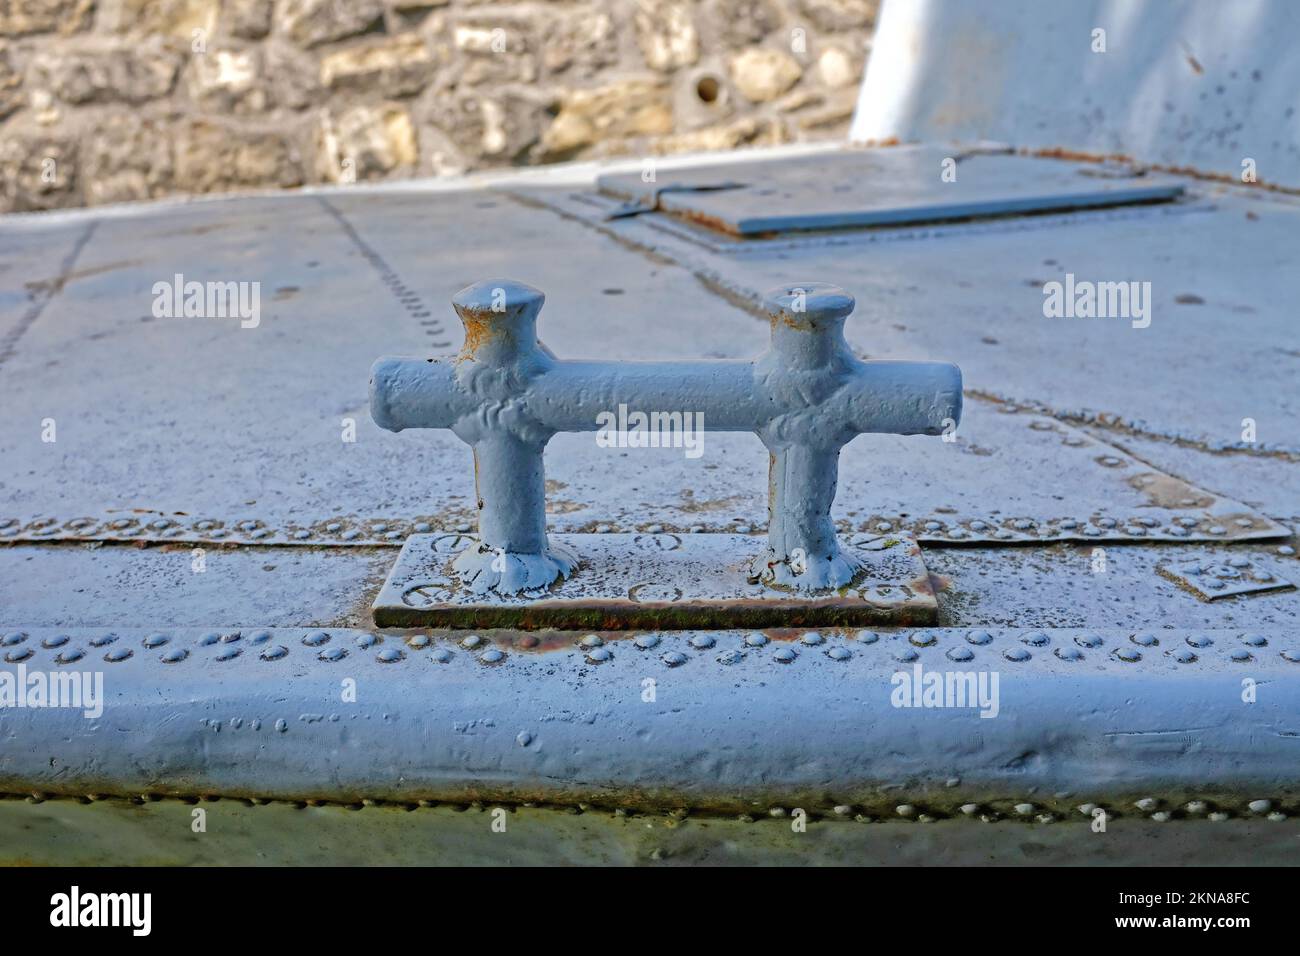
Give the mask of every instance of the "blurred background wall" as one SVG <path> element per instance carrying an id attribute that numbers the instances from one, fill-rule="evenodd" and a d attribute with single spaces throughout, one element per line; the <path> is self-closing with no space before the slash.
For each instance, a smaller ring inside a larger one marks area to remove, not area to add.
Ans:
<path id="1" fill-rule="evenodd" d="M 468 170 L 620 155 L 642 155 L 846 137 L 879 0 L 535 0 L 521 3 L 464 0 L 0 0 L 0 212 L 56 208 L 183 194 L 448 174 Z"/>

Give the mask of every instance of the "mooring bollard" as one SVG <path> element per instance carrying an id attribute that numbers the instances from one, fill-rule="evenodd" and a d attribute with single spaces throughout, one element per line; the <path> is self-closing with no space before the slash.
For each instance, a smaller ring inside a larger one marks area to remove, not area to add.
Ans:
<path id="1" fill-rule="evenodd" d="M 540 291 L 510 280 L 484 280 L 457 293 L 452 302 L 465 327 L 465 343 L 458 356 L 434 359 L 382 358 L 372 366 L 371 415 L 384 429 L 448 428 L 473 448 L 479 517 L 479 542 L 455 558 L 452 565 L 469 590 L 510 595 L 542 588 L 575 572 L 578 555 L 548 541 L 545 529 L 544 448 L 557 431 L 598 431 L 601 417 L 619 408 L 702 412 L 705 430 L 755 432 L 770 454 L 768 547 L 754 562 L 751 576 L 769 585 L 801 591 L 822 591 L 847 586 L 859 571 L 859 560 L 839 547 L 830 513 L 836 490 L 840 448 L 860 433 L 939 435 L 956 427 L 962 410 L 961 370 L 948 363 L 861 361 L 852 354 L 843 335 L 844 322 L 855 306 L 852 295 L 824 283 L 793 284 L 770 291 L 763 300 L 771 319 L 771 346 L 753 361 L 605 362 L 559 360 L 537 339 L 536 321 L 545 297 Z"/>

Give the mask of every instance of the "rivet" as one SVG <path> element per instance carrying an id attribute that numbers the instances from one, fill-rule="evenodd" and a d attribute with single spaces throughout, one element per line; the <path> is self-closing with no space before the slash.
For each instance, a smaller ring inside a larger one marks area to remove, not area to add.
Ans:
<path id="1" fill-rule="evenodd" d="M 1275 811 L 1268 814 L 1267 819 L 1273 822 L 1281 822 L 1287 820 L 1287 815 L 1283 812 L 1279 811 Z"/>
<path id="2" fill-rule="evenodd" d="M 1253 633 L 1248 633 L 1241 636 L 1242 642 L 1250 646 L 1259 647 L 1266 646 L 1268 642 L 1264 635 Z"/>
<path id="3" fill-rule="evenodd" d="M 526 635 L 519 640 L 519 644 L 522 648 L 529 649 L 537 647 L 540 643 L 540 639 L 534 635 Z"/>
<path id="4" fill-rule="evenodd" d="M 533 740 L 533 736 L 528 731 L 524 731 L 517 734 L 516 741 L 520 747 L 528 747 Z"/>
<path id="5" fill-rule="evenodd" d="M 367 649 L 374 645 L 377 641 L 376 636 L 370 633 L 364 633 L 357 636 L 355 640 L 356 646 L 362 649 Z"/>
<path id="6" fill-rule="evenodd" d="M 958 662 L 970 661 L 974 656 L 973 651 L 966 647 L 955 647 L 949 649 L 946 654 L 949 659 Z"/>
<path id="7" fill-rule="evenodd" d="M 1294 663 L 1300 663 L 1300 649 L 1293 648 L 1289 648 L 1280 652 L 1280 656 L 1287 661 Z"/>
<path id="8" fill-rule="evenodd" d="M 1130 639 L 1133 643 L 1139 646 L 1145 647 L 1149 647 L 1158 645 L 1159 641 L 1153 634 L 1146 633 L 1132 635 Z"/>
<path id="9" fill-rule="evenodd" d="M 342 659 L 348 655 L 347 649 L 336 644 L 335 646 L 323 649 L 318 655 L 319 660 L 327 662 L 334 662 Z"/>
<path id="10" fill-rule="evenodd" d="M 97 636 L 89 640 L 89 644 L 93 647 L 103 647 L 113 643 L 118 639 L 116 634 L 111 633 Z"/>
<path id="11" fill-rule="evenodd" d="M 1251 801 L 1248 805 L 1248 809 L 1253 813 L 1258 814 L 1265 814 L 1272 810 L 1273 806 L 1272 802 L 1267 799 L 1259 799 Z"/>
<path id="12" fill-rule="evenodd" d="M 978 646 L 986 645 L 993 641 L 993 637 L 989 632 L 982 630 L 976 630 L 968 633 L 965 638 L 968 643 Z"/>
<path id="13" fill-rule="evenodd" d="M 909 642 L 918 647 L 927 647 L 933 645 L 936 641 L 936 636 L 932 633 L 924 632 L 910 634 L 908 638 Z"/>
<path id="14" fill-rule="evenodd" d="M 1231 650 L 1230 657 L 1233 661 L 1240 662 L 1247 662 L 1253 659 L 1253 657 L 1249 651 L 1243 648 Z"/>
<path id="15" fill-rule="evenodd" d="M 197 643 L 201 646 L 209 646 L 218 643 L 220 640 L 220 635 L 214 632 L 210 632 L 203 635 L 199 638 Z"/>
<path id="16" fill-rule="evenodd" d="M 594 647 L 589 650 L 586 655 L 586 659 L 589 663 L 596 664 L 606 662 L 612 658 L 612 654 L 608 648 L 602 647 Z"/>
<path id="17" fill-rule="evenodd" d="M 600 636 L 593 634 L 589 634 L 579 641 L 580 646 L 587 649 L 600 647 L 604 644 L 604 640 Z M 463 641 L 463 646 L 473 647 L 473 644 L 465 644 Z M 477 637 L 473 637 L 474 641 L 477 642 Z M 466 641 L 470 640 L 467 637 Z"/>
<path id="18" fill-rule="evenodd" d="M 1028 645 L 1039 647 L 1044 646 L 1049 643 L 1049 637 L 1045 634 L 1041 632 L 1033 632 L 1021 638 L 1022 642 Z"/>
<path id="19" fill-rule="evenodd" d="M 1216 811 L 1209 814 L 1208 819 L 1215 822 L 1222 822 L 1230 819 L 1230 814 L 1222 811 Z"/>
<path id="20" fill-rule="evenodd" d="M 84 656 L 84 652 L 77 648 L 69 648 L 60 652 L 56 658 L 56 662 L 65 664 L 75 662 L 79 660 Z"/>
<path id="21" fill-rule="evenodd" d="M 1137 662 L 1141 660 L 1141 653 L 1132 648 L 1126 647 L 1121 647 L 1112 653 L 1116 658 L 1125 662 Z"/>
<path id="22" fill-rule="evenodd" d="M 1153 821 L 1160 822 L 1166 822 L 1171 819 L 1172 815 L 1169 811 L 1158 811 L 1151 814 L 1150 817 Z"/>
<path id="23" fill-rule="evenodd" d="M 1207 530 L 1209 534 L 1219 536 L 1226 534 L 1227 529 L 1219 525 L 1215 525 L 1208 528 Z"/>
<path id="24" fill-rule="evenodd" d="M 916 650 L 906 647 L 899 650 L 894 653 L 894 659 L 902 663 L 909 663 L 918 659 L 919 655 Z"/>
<path id="25" fill-rule="evenodd" d="M 826 654 L 830 659 L 838 661 L 844 661 L 849 659 L 852 655 L 850 651 L 846 648 L 841 646 L 835 646 L 827 650 Z"/>
<path id="26" fill-rule="evenodd" d="M 766 645 L 769 641 L 768 637 L 760 633 L 754 632 L 747 635 L 745 639 L 745 645 L 752 647 L 760 647 Z"/>
<path id="27" fill-rule="evenodd" d="M 669 667 L 676 667 L 685 663 L 688 659 L 686 655 L 680 652 L 674 651 L 665 652 L 661 657 L 661 661 Z"/>
<path id="28" fill-rule="evenodd" d="M 1196 654 L 1191 650 L 1187 648 L 1181 648 L 1173 653 L 1174 659 L 1180 663 L 1194 663 L 1198 658 Z"/>
<path id="29" fill-rule="evenodd" d="M 745 656 L 743 653 L 737 650 L 729 650 L 722 653 L 717 659 L 718 663 L 725 665 L 733 665 L 743 660 Z"/>
<path id="30" fill-rule="evenodd" d="M 376 657 L 377 661 L 381 663 L 391 663 L 398 662 L 404 659 L 404 653 L 395 647 L 387 647 L 380 650 Z"/>
<path id="31" fill-rule="evenodd" d="M 875 644 L 878 640 L 878 636 L 875 632 L 869 631 L 859 631 L 857 635 L 858 642 L 864 644 Z"/>
<path id="32" fill-rule="evenodd" d="M 1083 803 L 1077 807 L 1078 810 L 1082 815 L 1091 817 L 1097 808 L 1097 805 L 1093 803 Z"/>
<path id="33" fill-rule="evenodd" d="M 1191 635 L 1186 638 L 1186 643 L 1192 647 L 1197 648 L 1203 648 L 1212 646 L 1214 642 L 1212 638 L 1207 635 Z"/>
<path id="34" fill-rule="evenodd" d="M 50 649 L 60 647 L 68 643 L 69 639 L 68 635 L 64 634 L 49 636 L 41 641 L 43 648 Z"/>
<path id="35" fill-rule="evenodd" d="M 1289 545 L 1282 545 L 1276 548 L 1276 553 L 1285 556 L 1290 556 L 1295 554 L 1295 549 Z"/>
<path id="36" fill-rule="evenodd" d="M 1135 806 L 1140 810 L 1144 812 L 1150 812 L 1156 809 L 1159 804 L 1159 800 L 1149 797 L 1139 799 L 1135 802 Z"/>
<path id="37" fill-rule="evenodd" d="M 1076 661 L 1082 659 L 1083 655 L 1081 651 L 1075 647 L 1057 647 L 1054 652 L 1056 656 L 1060 659 L 1068 661 Z"/>
<path id="38" fill-rule="evenodd" d="M 147 636 L 143 639 L 143 646 L 147 648 L 155 648 L 167 644 L 170 639 L 168 635 L 160 633 L 155 633 Z"/>
<path id="39" fill-rule="evenodd" d="M 1036 819 L 1040 824 L 1050 824 L 1056 821 L 1056 816 L 1048 811 L 1037 816 Z"/>
<path id="40" fill-rule="evenodd" d="M 9 650 L 5 653 L 4 660 L 9 663 L 19 663 L 26 660 L 34 655 L 34 651 L 29 647 L 24 648 L 17 648 Z"/>
<path id="41" fill-rule="evenodd" d="M 793 662 L 798 656 L 796 651 L 790 647 L 783 647 L 774 652 L 773 659 L 779 663 L 787 664 Z"/>
<path id="42" fill-rule="evenodd" d="M 451 661 L 453 657 L 452 652 L 446 648 L 441 647 L 434 650 L 431 656 L 435 662 L 442 663 L 447 663 Z"/>
<path id="43" fill-rule="evenodd" d="M 636 638 L 633 643 L 638 649 L 645 650 L 653 649 L 662 641 L 658 635 L 650 634 L 648 635 L 641 635 Z"/>
<path id="44" fill-rule="evenodd" d="M 1017 814 L 1023 816 L 1027 816 L 1033 814 L 1035 810 L 1035 806 L 1031 803 L 1021 803 L 1015 805 L 1014 809 Z"/>
<path id="45" fill-rule="evenodd" d="M 916 808 L 909 804 L 903 804 L 895 807 L 897 815 L 904 817 L 913 817 L 916 813 Z"/>
<path id="46" fill-rule="evenodd" d="M 241 633 L 237 631 L 232 632 L 227 632 L 222 634 L 220 639 L 224 643 L 233 643 L 239 641 L 241 638 Z"/>
<path id="47" fill-rule="evenodd" d="M 967 816 L 972 816 L 979 812 L 980 806 L 974 803 L 968 803 L 963 805 L 959 808 L 961 813 Z"/>
<path id="48" fill-rule="evenodd" d="M 697 635 L 689 638 L 689 644 L 694 648 L 698 650 L 705 650 L 713 647 L 716 642 L 714 637 L 710 635 Z"/>
<path id="49" fill-rule="evenodd" d="M 431 639 L 426 635 L 418 634 L 409 638 L 407 642 L 410 647 L 414 649 L 421 649 L 429 645 Z"/>
<path id="50" fill-rule="evenodd" d="M 1186 804 L 1184 809 L 1189 813 L 1198 815 L 1207 812 L 1208 806 L 1206 802 L 1198 800 L 1194 800 Z"/>
<path id="51" fill-rule="evenodd" d="M 810 646 L 816 646 L 824 643 L 824 637 L 819 633 L 814 631 L 804 632 L 800 639 L 802 644 Z"/>
<path id="52" fill-rule="evenodd" d="M 107 662 L 119 662 L 128 659 L 133 655 L 133 651 L 129 647 L 121 646 L 110 650 L 105 654 L 103 659 Z"/>
<path id="53" fill-rule="evenodd" d="M 274 727 L 277 732 L 283 733 L 287 732 L 288 724 L 284 718 L 275 720 Z"/>
<path id="54" fill-rule="evenodd" d="M 176 663 L 184 660 L 189 656 L 189 651 L 183 648 L 176 647 L 168 650 L 160 658 L 163 663 Z"/>
<path id="55" fill-rule="evenodd" d="M 1017 662 L 1021 662 L 1029 660 L 1032 656 L 1028 650 L 1018 647 L 1013 647 L 1004 651 L 1003 655 L 1008 661 Z"/>
<path id="56" fill-rule="evenodd" d="M 227 646 L 214 656 L 217 661 L 229 661 L 239 656 L 242 652 L 242 648 L 233 646 Z"/>
<path id="57" fill-rule="evenodd" d="M 480 655 L 481 661 L 486 664 L 493 664 L 498 663 L 504 660 L 506 656 L 502 651 L 497 648 L 489 648 Z"/>
<path id="58" fill-rule="evenodd" d="M 264 650 L 260 655 L 261 659 L 269 661 L 281 659 L 288 654 L 288 648 L 283 645 L 275 645 Z"/>
<path id="59" fill-rule="evenodd" d="M 317 647 L 328 643 L 330 639 L 330 635 L 323 631 L 318 630 L 310 632 L 302 638 L 302 643 L 307 646 L 312 647 Z"/>
<path id="60" fill-rule="evenodd" d="M 1104 642 L 1102 637 L 1098 635 L 1086 634 L 1075 637 L 1075 643 L 1084 648 L 1091 649 L 1101 646 Z"/>
<path id="61" fill-rule="evenodd" d="M 25 632 L 11 632 L 4 635 L 0 640 L 0 646 L 13 646 L 22 643 L 27 640 L 28 636 Z"/>
<path id="62" fill-rule="evenodd" d="M 1013 526 L 1015 529 L 1025 531 L 1034 528 L 1034 522 L 1028 519 L 1018 519 L 1013 522 Z"/>

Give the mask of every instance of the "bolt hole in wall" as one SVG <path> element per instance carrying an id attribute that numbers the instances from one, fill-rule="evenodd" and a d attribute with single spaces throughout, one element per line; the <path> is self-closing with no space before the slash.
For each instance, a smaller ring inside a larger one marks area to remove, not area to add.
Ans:
<path id="1" fill-rule="evenodd" d="M 721 90 L 720 84 L 717 78 L 711 75 L 703 75 L 696 82 L 696 92 L 700 101 L 706 104 L 712 104 L 717 101 Z"/>

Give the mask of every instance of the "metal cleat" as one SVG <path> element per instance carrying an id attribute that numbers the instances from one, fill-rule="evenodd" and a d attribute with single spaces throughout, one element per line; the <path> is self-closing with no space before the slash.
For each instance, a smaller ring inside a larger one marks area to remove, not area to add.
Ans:
<path id="1" fill-rule="evenodd" d="M 371 415 L 384 429 L 448 428 L 473 448 L 480 534 L 450 565 L 461 587 L 475 596 L 537 594 L 574 574 L 580 562 L 573 548 L 547 540 L 543 454 L 550 437 L 561 431 L 597 431 L 615 409 L 630 408 L 697 415 L 706 431 L 754 431 L 770 452 L 768 547 L 748 562 L 748 582 L 798 595 L 823 594 L 850 587 L 868 570 L 862 557 L 840 547 L 829 512 L 836 493 L 839 450 L 860 433 L 939 434 L 956 428 L 962 410 L 961 370 L 948 363 L 858 361 L 843 338 L 844 321 L 855 306 L 852 295 L 823 282 L 784 286 L 767 293 L 764 300 L 771 319 L 771 346 L 755 360 L 707 362 L 594 362 L 559 360 L 536 338 L 536 321 L 545 297 L 540 291 L 510 280 L 484 280 L 457 293 L 452 302 L 465 327 L 465 343 L 458 356 L 438 359 L 383 358 L 371 370 Z M 425 549 L 428 543 L 415 535 L 403 549 Z"/>

